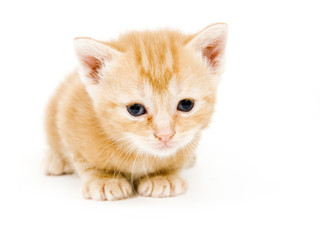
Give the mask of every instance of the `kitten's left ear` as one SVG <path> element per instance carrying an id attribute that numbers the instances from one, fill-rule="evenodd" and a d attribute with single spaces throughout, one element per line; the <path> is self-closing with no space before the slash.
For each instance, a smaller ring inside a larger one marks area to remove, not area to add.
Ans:
<path id="1" fill-rule="evenodd" d="M 88 38 L 74 38 L 74 46 L 76 54 L 80 63 L 80 71 L 79 71 L 81 79 L 83 80 L 85 84 L 98 84 L 101 79 L 103 70 L 109 67 L 112 62 L 116 57 L 120 55 L 120 52 L 113 48 L 101 42 Z"/>
<path id="2" fill-rule="evenodd" d="M 201 53 L 202 56 L 214 72 L 221 70 L 223 64 L 223 60 L 225 49 L 227 38 L 228 28 L 227 24 L 223 23 L 217 23 L 207 27 L 199 33 L 193 36 L 193 38 L 189 41 L 187 45 L 191 47 L 197 51 Z"/>

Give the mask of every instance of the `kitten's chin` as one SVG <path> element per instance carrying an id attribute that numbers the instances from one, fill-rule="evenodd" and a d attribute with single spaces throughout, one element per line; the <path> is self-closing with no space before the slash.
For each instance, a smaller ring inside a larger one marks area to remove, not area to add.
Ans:
<path id="1" fill-rule="evenodd" d="M 142 144 L 136 145 L 135 143 L 137 151 L 140 153 L 148 154 L 159 157 L 168 157 L 176 153 L 179 149 L 180 148 L 171 144 L 167 145 L 159 144 L 152 145 Z"/>
<path id="2" fill-rule="evenodd" d="M 180 141 L 176 140 L 170 142 L 166 144 L 158 142 L 148 141 L 136 136 L 131 136 L 131 144 L 132 144 L 138 153 L 142 154 L 148 154 L 153 155 L 159 157 L 168 157 L 176 153 L 179 149 L 183 148 L 187 145 L 193 140 L 193 136 L 189 135 L 188 137 L 178 140 Z"/>
<path id="3" fill-rule="evenodd" d="M 158 146 L 149 149 L 148 151 L 153 155 L 155 155 L 161 157 L 167 157 L 171 155 L 172 155 L 177 152 L 179 148 L 171 145 L 156 145 Z"/>

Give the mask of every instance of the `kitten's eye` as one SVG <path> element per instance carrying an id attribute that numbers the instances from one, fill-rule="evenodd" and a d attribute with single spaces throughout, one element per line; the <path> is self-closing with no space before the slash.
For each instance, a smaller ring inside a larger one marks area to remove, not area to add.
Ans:
<path id="1" fill-rule="evenodd" d="M 193 107 L 194 106 L 194 102 L 192 100 L 186 99 L 181 100 L 178 104 L 177 109 L 180 111 L 186 112 L 190 111 Z"/>
<path id="2" fill-rule="evenodd" d="M 144 106 L 140 104 L 134 104 L 127 106 L 127 109 L 129 113 L 133 116 L 140 116 L 146 113 L 146 110 Z"/>

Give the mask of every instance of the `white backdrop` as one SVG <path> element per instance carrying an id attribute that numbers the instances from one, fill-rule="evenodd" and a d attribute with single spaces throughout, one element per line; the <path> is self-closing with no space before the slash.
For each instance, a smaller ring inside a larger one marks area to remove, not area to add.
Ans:
<path id="1" fill-rule="evenodd" d="M 319 239 L 320 211 L 320 157 L 319 149 L 320 143 L 320 72 L 320 22 L 318 1 L 250 1 L 246 0 L 238 1 L 139 1 L 1 1 L 0 6 L 0 81 L 1 127 L 0 203 L 1 239 L 112 239 L 116 238 L 145 239 L 183 239 L 188 238 L 209 239 Z M 167 199 L 154 199 L 138 197 L 118 202 L 97 202 L 82 199 L 79 180 L 76 176 L 46 177 L 41 171 L 42 156 L 46 148 L 43 126 L 43 112 L 48 99 L 64 76 L 76 66 L 76 60 L 73 52 L 72 39 L 78 36 L 88 36 L 102 40 L 114 39 L 123 31 L 167 27 L 193 33 L 215 22 L 228 22 L 230 30 L 228 46 L 226 71 L 220 86 L 216 111 L 210 128 L 205 131 L 198 152 L 198 158 L 195 166 L 182 173 L 189 183 L 189 191 L 183 196 Z"/>

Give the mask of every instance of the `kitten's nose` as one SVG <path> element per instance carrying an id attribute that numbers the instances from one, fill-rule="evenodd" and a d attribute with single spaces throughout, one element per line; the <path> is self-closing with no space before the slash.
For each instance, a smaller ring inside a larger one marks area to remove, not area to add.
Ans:
<path id="1" fill-rule="evenodd" d="M 166 143 L 170 141 L 173 136 L 174 136 L 175 132 L 171 132 L 167 133 L 154 133 L 154 136 L 157 138 L 162 142 Z"/>

